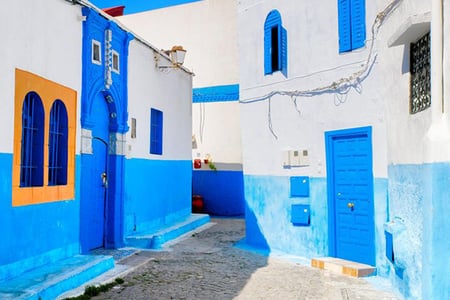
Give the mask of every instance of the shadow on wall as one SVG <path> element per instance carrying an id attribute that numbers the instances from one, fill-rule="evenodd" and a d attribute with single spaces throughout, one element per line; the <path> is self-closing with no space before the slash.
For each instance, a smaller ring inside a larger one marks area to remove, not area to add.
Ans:
<path id="1" fill-rule="evenodd" d="M 245 209 L 246 231 L 245 244 L 263 251 L 263 253 L 268 254 L 270 253 L 270 247 L 266 239 L 261 230 L 257 219 L 253 211 L 249 208 L 247 204 L 245 204 Z"/>
<path id="2" fill-rule="evenodd" d="M 221 216 L 243 216 L 245 211 L 244 204 L 243 171 L 212 171 L 204 171 L 206 170 L 198 171 L 193 170 L 193 195 L 197 195 L 202 196 L 204 203 L 204 211 L 212 215 Z"/>

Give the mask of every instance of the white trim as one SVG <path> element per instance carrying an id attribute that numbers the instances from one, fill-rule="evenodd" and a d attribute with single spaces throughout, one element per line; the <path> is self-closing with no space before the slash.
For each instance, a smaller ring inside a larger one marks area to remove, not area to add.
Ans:
<path id="1" fill-rule="evenodd" d="M 111 63 L 112 71 L 118 74 L 120 74 L 120 56 L 118 52 L 114 50 L 112 50 L 112 59 Z M 114 58 L 117 57 L 117 68 L 115 68 L 114 62 Z"/>
<path id="2" fill-rule="evenodd" d="M 102 57 L 101 44 L 100 42 L 96 40 L 92 40 L 91 52 L 91 59 L 92 63 L 99 65 L 102 65 Z M 99 60 L 94 59 L 94 52 L 95 46 L 98 46 L 98 52 Z"/>
<path id="3" fill-rule="evenodd" d="M 431 13 L 427 11 L 427 13 L 417 15 L 409 16 L 398 28 L 391 36 L 388 40 L 388 46 L 390 47 L 408 44 L 416 41 L 430 31 Z"/>

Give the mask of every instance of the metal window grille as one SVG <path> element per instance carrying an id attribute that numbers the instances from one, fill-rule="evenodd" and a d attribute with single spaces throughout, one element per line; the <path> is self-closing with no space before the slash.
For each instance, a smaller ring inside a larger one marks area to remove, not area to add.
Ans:
<path id="1" fill-rule="evenodd" d="M 410 77 L 411 75 L 410 84 L 410 113 L 413 114 L 427 109 L 431 104 L 431 94 L 430 57 L 430 33 L 428 33 L 415 43 L 412 43 L 410 49 Z"/>
<path id="2" fill-rule="evenodd" d="M 44 134 L 44 111 L 42 102 L 37 94 L 33 92 L 29 92 L 25 97 L 22 108 L 22 129 L 21 152 L 20 179 L 20 187 L 24 187 L 43 186 L 43 156 Z"/>
<path id="3" fill-rule="evenodd" d="M 49 145 L 49 150 L 48 154 L 49 158 L 48 177 L 48 186 L 61 185 L 67 185 L 67 161 L 68 139 L 68 130 L 67 111 L 64 104 L 61 100 L 56 100 L 53 104 L 50 113 L 50 122 Z"/>

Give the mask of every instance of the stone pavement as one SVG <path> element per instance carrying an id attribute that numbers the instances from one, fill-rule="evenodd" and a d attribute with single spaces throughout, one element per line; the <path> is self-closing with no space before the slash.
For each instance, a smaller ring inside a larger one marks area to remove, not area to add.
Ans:
<path id="1" fill-rule="evenodd" d="M 212 224 L 217 223 L 205 230 L 194 233 L 187 238 L 182 239 L 161 251 L 147 251 L 136 254 L 150 257 L 149 261 L 123 277 L 124 283 L 92 299 L 121 299 L 144 300 L 155 299 L 161 300 L 170 299 L 284 299 L 328 299 L 332 300 L 349 299 L 369 299 L 401 299 L 380 285 L 375 286 L 364 279 L 344 276 L 313 268 L 295 262 L 285 257 L 269 257 L 235 247 L 235 243 L 243 238 L 245 233 L 243 219 L 211 219 Z"/>

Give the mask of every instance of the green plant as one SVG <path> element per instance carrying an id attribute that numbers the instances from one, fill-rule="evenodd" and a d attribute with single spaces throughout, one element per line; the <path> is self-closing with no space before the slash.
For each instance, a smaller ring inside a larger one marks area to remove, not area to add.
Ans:
<path id="1" fill-rule="evenodd" d="M 217 171 L 217 169 L 215 165 L 212 161 L 213 160 L 209 160 L 208 165 L 211 170 Z"/>

